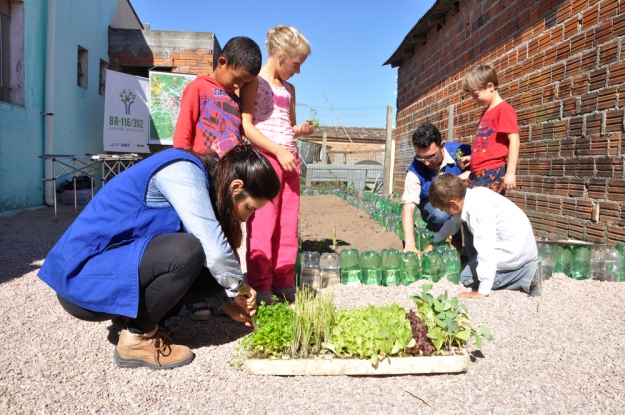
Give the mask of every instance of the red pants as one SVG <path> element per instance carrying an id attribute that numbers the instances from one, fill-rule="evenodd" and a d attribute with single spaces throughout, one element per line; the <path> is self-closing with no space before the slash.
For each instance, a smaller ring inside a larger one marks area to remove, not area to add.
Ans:
<path id="1" fill-rule="evenodd" d="M 299 164 L 295 172 L 289 173 L 283 170 L 273 154 L 261 153 L 268 159 L 274 168 L 280 180 L 281 188 L 278 196 L 252 215 L 247 222 L 247 251 L 246 255 L 247 269 L 247 280 L 250 286 L 257 291 L 266 291 L 272 289 L 283 289 L 295 286 L 294 271 L 298 250 L 298 220 L 300 197 Z"/>

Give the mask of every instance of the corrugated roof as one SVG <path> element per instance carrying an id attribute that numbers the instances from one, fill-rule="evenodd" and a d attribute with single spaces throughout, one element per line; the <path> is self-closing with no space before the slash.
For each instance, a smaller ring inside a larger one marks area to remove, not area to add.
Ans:
<path id="1" fill-rule="evenodd" d="M 397 67 L 401 65 L 405 57 L 413 56 L 415 52 L 415 47 L 420 43 L 427 41 L 427 34 L 431 28 L 439 24 L 445 23 L 446 15 L 449 11 L 453 9 L 453 15 L 459 10 L 459 1 L 455 0 L 437 0 L 432 6 L 418 21 L 405 37 L 397 49 L 383 65 L 389 64 L 393 67 Z"/>
<path id="2" fill-rule="evenodd" d="M 346 130 L 352 140 L 376 140 L 385 141 L 386 133 L 386 129 L 384 128 L 349 127 L 345 127 L 345 131 L 342 127 L 322 127 L 321 129 L 316 131 L 310 138 L 318 139 L 322 137 L 325 130 L 328 138 L 339 139 L 347 139 Z"/>

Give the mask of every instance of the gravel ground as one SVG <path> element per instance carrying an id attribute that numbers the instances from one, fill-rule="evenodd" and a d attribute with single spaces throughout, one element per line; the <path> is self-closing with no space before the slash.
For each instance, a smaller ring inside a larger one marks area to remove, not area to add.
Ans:
<path id="1" fill-rule="evenodd" d="M 625 284 L 573 280 L 558 274 L 545 283 L 543 297 L 538 301 L 518 292 L 495 291 L 488 299 L 467 301 L 472 321 L 491 328 L 496 339 L 486 343 L 482 354 L 470 345 L 472 360 L 467 373 L 455 375 L 380 377 L 266 377 L 249 375 L 230 366 L 230 360 L 239 338 L 250 330 L 224 317 L 216 317 L 206 322 L 192 322 L 182 315 L 168 321 L 170 333 L 179 343 L 189 345 L 197 355 L 191 365 L 169 371 L 116 368 L 112 356 L 116 335 L 108 323 L 88 323 L 73 319 L 60 307 L 52 291 L 35 276 L 46 254 L 75 216 L 72 206 L 60 206 L 59 222 L 53 223 L 53 211 L 49 207 L 0 217 L 0 262 L 4 268 L 0 280 L 0 339 L 4 350 L 0 372 L 0 414 L 120 414 L 219 414 L 223 413 L 288 414 L 304 413 L 333 414 L 383 413 L 388 414 L 557 414 L 624 414 L 625 399 L 624 322 Z M 408 287 L 335 287 L 336 301 L 341 308 L 395 302 L 408 308 L 412 305 L 407 295 L 420 291 L 418 283 Z M 454 296 L 463 289 L 442 280 L 432 290 L 437 294 L 447 289 Z M 356 226 L 366 232 L 367 224 L 362 224 L 348 205 L 340 210 L 350 216 Z M 303 204 L 316 203 L 314 198 L 303 198 Z M 422 397 L 430 406 L 412 394 Z"/>

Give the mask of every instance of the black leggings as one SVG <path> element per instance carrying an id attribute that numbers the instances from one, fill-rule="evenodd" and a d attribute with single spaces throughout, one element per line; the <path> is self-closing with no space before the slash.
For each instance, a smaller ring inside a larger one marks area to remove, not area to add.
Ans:
<path id="1" fill-rule="evenodd" d="M 225 289 L 216 282 L 208 269 L 204 267 L 205 257 L 201 243 L 195 236 L 184 233 L 176 233 L 157 236 L 150 241 L 146 248 L 141 261 L 139 272 L 140 295 L 137 317 L 129 320 L 128 327 L 131 331 L 143 333 L 153 330 L 164 316 L 171 317 L 170 311 L 180 310 L 182 304 L 195 302 L 214 296 Z M 89 321 L 106 321 L 118 315 L 87 310 L 58 296 L 59 302 L 68 313 L 79 319 Z"/>

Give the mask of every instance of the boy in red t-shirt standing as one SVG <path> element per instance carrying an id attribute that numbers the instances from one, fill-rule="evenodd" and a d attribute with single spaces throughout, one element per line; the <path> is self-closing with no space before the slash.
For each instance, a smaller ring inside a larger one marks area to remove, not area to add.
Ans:
<path id="1" fill-rule="evenodd" d="M 189 150 L 201 154 L 212 154 L 220 159 L 224 153 L 241 143 L 241 101 L 234 91 L 257 78 L 262 62 L 262 54 L 257 43 L 250 38 L 239 36 L 229 40 L 224 47 L 218 59 L 216 69 L 209 75 L 201 75 L 187 85 L 183 92 L 179 113 L 173 138 L 174 147 Z"/>
<path id="2" fill-rule="evenodd" d="M 472 144 L 472 152 L 470 162 L 471 172 L 466 184 L 469 188 L 480 187 L 487 187 L 503 195 L 506 190 L 513 190 L 516 186 L 516 180 L 515 176 L 518 159 L 520 140 L 516 112 L 508 103 L 501 98 L 497 90 L 498 84 L 497 74 L 491 65 L 476 65 L 469 70 L 463 81 L 463 90 L 479 105 L 485 108 L 479 123 L 477 133 Z"/>

